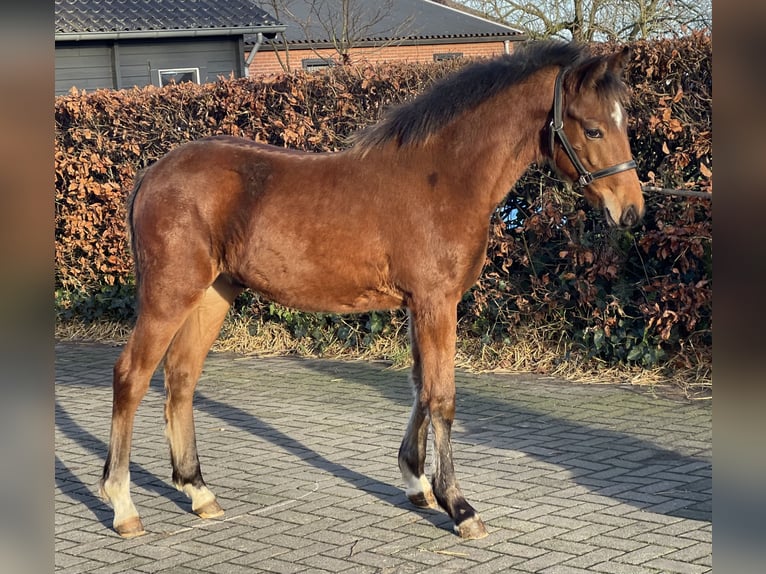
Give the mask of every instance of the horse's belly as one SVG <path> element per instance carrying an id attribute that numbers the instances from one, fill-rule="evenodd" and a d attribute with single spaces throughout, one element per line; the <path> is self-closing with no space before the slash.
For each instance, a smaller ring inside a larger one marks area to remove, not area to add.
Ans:
<path id="1" fill-rule="evenodd" d="M 274 285 L 264 286 L 256 285 L 252 287 L 269 299 L 285 306 L 305 311 L 337 313 L 351 313 L 398 308 L 403 306 L 404 298 L 398 294 L 375 289 L 358 290 L 329 288 L 325 285 L 321 286 L 303 284 L 280 288 Z"/>
<path id="2" fill-rule="evenodd" d="M 308 259 L 297 258 L 291 261 L 286 258 L 280 258 L 279 264 L 263 261 L 240 279 L 246 286 L 260 293 L 270 300 L 285 306 L 307 311 L 320 312 L 350 313 L 399 308 L 404 305 L 404 294 L 392 284 L 386 270 L 371 264 L 353 263 L 348 260 L 340 260 L 330 263 L 312 261 Z"/>
<path id="3" fill-rule="evenodd" d="M 378 291 L 366 291 L 351 297 L 337 297 L 329 296 L 324 300 L 312 301 L 313 297 L 307 297 L 303 302 L 299 301 L 295 301 L 294 307 L 310 311 L 320 311 L 338 313 L 355 313 L 376 310 L 392 309 L 402 307 L 404 303 L 403 297 Z M 317 308 L 312 307 L 311 303 L 318 303 Z"/>

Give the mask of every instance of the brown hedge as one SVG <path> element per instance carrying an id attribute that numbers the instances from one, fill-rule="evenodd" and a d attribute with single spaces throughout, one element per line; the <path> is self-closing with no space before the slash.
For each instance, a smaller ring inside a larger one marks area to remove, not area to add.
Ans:
<path id="1" fill-rule="evenodd" d="M 136 172 L 182 142 L 213 134 L 233 134 L 281 146 L 320 151 L 343 149 L 349 133 L 378 119 L 382 110 L 419 92 L 464 63 L 453 61 L 441 64 L 340 67 L 318 74 L 295 73 L 270 79 L 229 79 L 203 85 L 185 84 L 118 91 L 75 92 L 55 98 L 56 264 L 57 311 L 62 318 L 130 317 L 132 307 L 132 260 L 125 237 L 125 200 Z M 564 325 L 570 339 L 602 359 L 655 364 L 666 354 L 687 361 L 689 348 L 708 350 L 712 344 L 712 200 L 648 195 L 646 221 L 641 229 L 631 234 L 604 229 L 599 216 L 543 168 L 531 169 L 499 209 L 491 227 L 486 269 L 478 285 L 466 296 L 460 308 L 461 329 L 486 340 L 502 341 L 516 325 Z M 642 181 L 660 186 L 712 190 L 712 42 L 709 35 L 697 34 L 681 39 L 634 43 L 628 77 L 634 91 L 629 130 Z M 243 304 L 267 316 L 271 307 L 255 298 Z M 594 51 L 613 49 L 610 44 L 597 44 Z"/>

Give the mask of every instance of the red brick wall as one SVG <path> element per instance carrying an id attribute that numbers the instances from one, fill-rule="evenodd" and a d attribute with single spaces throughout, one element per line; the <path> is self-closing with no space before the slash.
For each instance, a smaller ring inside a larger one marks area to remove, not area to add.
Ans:
<path id="1" fill-rule="evenodd" d="M 355 48 L 352 52 L 352 61 L 356 63 L 371 62 L 432 62 L 434 54 L 451 53 L 461 53 L 464 57 L 493 56 L 502 54 L 505 50 L 504 42 L 486 42 L 483 43 L 445 44 L 406 46 L 392 46 L 380 48 Z M 250 76 L 271 75 L 281 73 L 283 69 L 272 47 L 264 44 L 254 58 L 249 69 Z M 338 53 L 332 49 L 315 50 L 290 48 L 289 53 L 289 63 L 292 70 L 302 69 L 302 59 L 314 59 L 322 57 L 338 60 Z M 509 51 L 513 50 L 514 42 L 508 42 Z M 285 52 L 280 51 L 279 56 L 285 61 Z"/>

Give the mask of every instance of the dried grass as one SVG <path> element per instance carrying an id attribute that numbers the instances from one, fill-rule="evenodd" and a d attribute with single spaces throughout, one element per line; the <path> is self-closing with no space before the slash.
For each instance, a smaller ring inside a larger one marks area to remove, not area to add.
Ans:
<path id="1" fill-rule="evenodd" d="M 670 394 L 692 400 L 706 400 L 712 398 L 712 356 L 696 355 L 682 367 L 666 364 L 650 369 L 633 366 L 612 366 L 588 356 L 562 341 L 555 344 L 550 343 L 550 334 L 539 329 L 523 328 L 517 330 L 509 344 L 483 344 L 475 339 L 459 339 L 456 357 L 456 367 L 473 372 L 496 372 L 541 374 L 581 384 L 621 385 L 636 386 L 666 395 Z M 402 326 L 391 334 L 375 338 L 369 346 L 352 347 L 337 340 L 325 341 L 320 347 L 310 339 L 297 339 L 281 324 L 234 316 L 227 320 L 211 350 L 263 356 L 282 356 L 291 355 L 349 360 L 380 360 L 388 362 L 393 370 L 410 367 L 410 357 L 406 328 Z M 55 339 L 65 341 L 94 341 L 111 344 L 123 344 L 129 336 L 131 325 L 114 322 L 89 323 L 70 322 L 56 324 Z"/>
<path id="2" fill-rule="evenodd" d="M 123 322 L 106 322 L 108 321 L 97 322 L 67 321 L 69 322 L 57 322 L 55 328 L 55 339 L 63 341 L 95 341 L 107 344 L 125 344 L 133 326 Z"/>

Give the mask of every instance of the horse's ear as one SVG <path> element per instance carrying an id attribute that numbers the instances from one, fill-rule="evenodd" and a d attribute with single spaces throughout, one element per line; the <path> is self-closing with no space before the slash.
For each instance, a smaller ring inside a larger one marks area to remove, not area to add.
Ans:
<path id="1" fill-rule="evenodd" d="M 589 88 L 595 87 L 596 83 L 604 76 L 607 71 L 609 63 L 609 60 L 602 58 L 593 58 L 582 70 L 582 74 L 578 85 Z"/>
<path id="2" fill-rule="evenodd" d="M 587 62 L 581 71 L 581 78 L 579 82 L 579 86 L 589 87 L 593 88 L 608 72 L 618 77 L 621 77 L 626 66 L 630 60 L 631 55 L 631 51 L 630 47 L 626 46 L 620 50 L 608 56 L 596 57 Z"/>
<path id="3" fill-rule="evenodd" d="M 632 51 L 630 47 L 626 45 L 619 51 L 611 55 L 608 60 L 608 66 L 609 70 L 619 77 L 620 77 L 630 60 Z"/>

